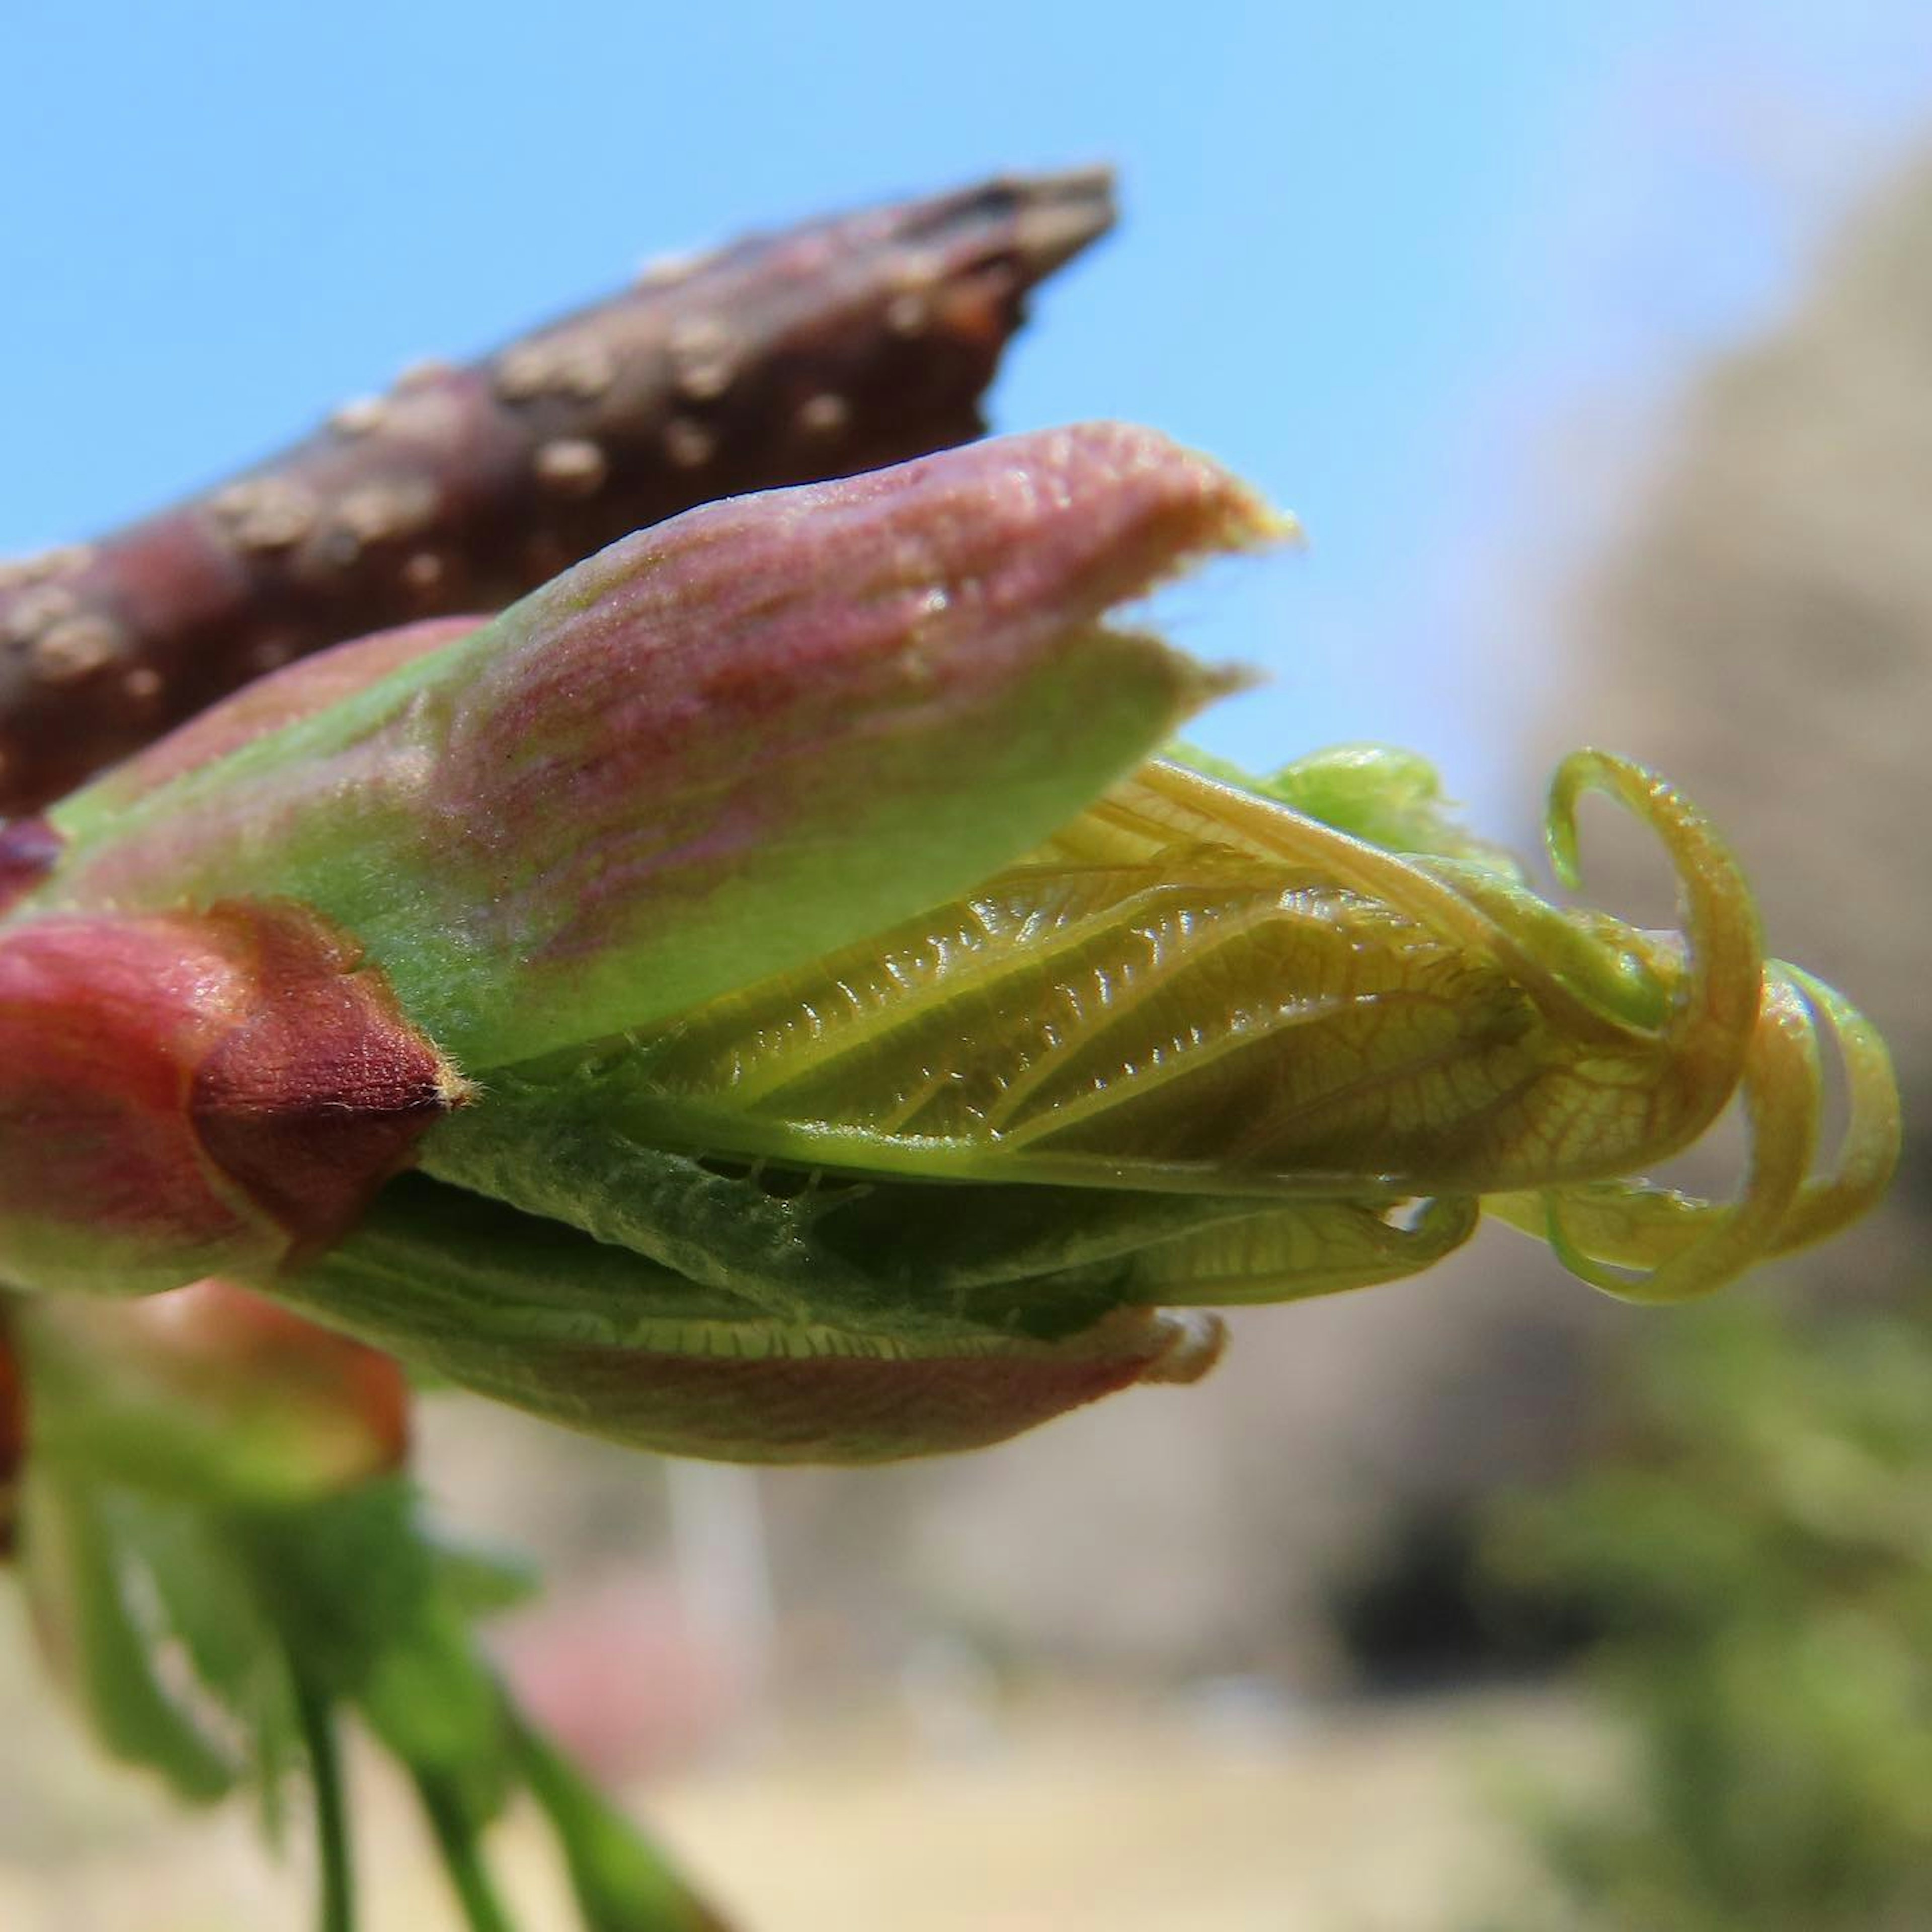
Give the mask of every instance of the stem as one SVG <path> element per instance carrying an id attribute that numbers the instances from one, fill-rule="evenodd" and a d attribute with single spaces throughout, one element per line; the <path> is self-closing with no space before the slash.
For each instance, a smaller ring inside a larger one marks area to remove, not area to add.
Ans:
<path id="1" fill-rule="evenodd" d="M 498 1897 L 480 1856 L 477 1833 L 466 1814 L 460 1795 L 447 1778 L 419 1770 L 416 1775 L 417 1790 L 470 1932 L 514 1932 L 514 1924 Z"/>
<path id="2" fill-rule="evenodd" d="M 726 1922 L 693 1890 L 665 1856 L 608 1801 L 506 1700 L 514 1751 L 532 1796 L 550 1820 L 560 1846 L 586 1932 L 730 1932 Z"/>
<path id="3" fill-rule="evenodd" d="M 296 1711 L 309 1763 L 314 1798 L 320 1887 L 318 1932 L 354 1932 L 356 1918 L 350 1827 L 345 1805 L 333 1714 L 328 1700 L 292 1666 Z"/>

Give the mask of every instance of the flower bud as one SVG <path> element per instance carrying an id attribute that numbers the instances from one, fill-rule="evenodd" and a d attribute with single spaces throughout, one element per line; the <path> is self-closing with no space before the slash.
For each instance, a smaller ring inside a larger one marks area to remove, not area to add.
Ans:
<path id="1" fill-rule="evenodd" d="M 1288 528 L 1218 467 L 1150 432 L 1104 424 L 986 443 L 866 477 L 711 505 L 612 546 L 466 638 L 416 657 L 355 695 L 139 795 L 112 776 L 55 810 L 64 860 L 33 904 L 165 907 L 242 897 L 293 897 L 356 937 L 416 1024 L 472 1072 L 652 1021 L 868 932 L 982 876 L 1051 831 L 1227 682 L 1145 638 L 1108 628 L 1104 614 L 1205 553 L 1268 541 Z"/>

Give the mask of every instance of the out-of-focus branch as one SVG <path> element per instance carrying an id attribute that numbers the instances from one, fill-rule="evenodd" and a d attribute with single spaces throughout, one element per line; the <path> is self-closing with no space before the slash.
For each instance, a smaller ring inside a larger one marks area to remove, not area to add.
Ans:
<path id="1" fill-rule="evenodd" d="M 867 470 L 970 437 L 981 428 L 977 403 L 1022 316 L 1024 293 L 1110 225 L 1111 181 L 1098 170 L 1007 179 L 742 241 L 711 256 L 651 265 L 632 288 L 463 367 L 428 364 L 404 371 L 387 393 L 345 403 L 319 433 L 226 484 L 101 539 L 0 568 L 0 812 L 30 811 L 258 674 L 325 644 L 420 616 L 499 607 L 625 532 L 718 496 Z"/>

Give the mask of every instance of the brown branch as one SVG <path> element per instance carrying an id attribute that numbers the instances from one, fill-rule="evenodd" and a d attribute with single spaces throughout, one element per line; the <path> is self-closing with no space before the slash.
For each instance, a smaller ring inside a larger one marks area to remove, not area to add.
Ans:
<path id="1" fill-rule="evenodd" d="M 31 811 L 262 671 L 332 642 L 424 616 L 497 608 L 616 537 L 704 500 L 874 467 L 970 437 L 981 428 L 977 405 L 1032 286 L 1105 230 L 1112 218 L 1108 178 L 1096 171 L 1010 179 L 743 240 L 711 256 L 650 266 L 632 288 L 461 368 L 432 364 L 406 370 L 388 392 L 343 405 L 319 433 L 221 487 L 90 544 L 0 568 L 0 812 Z"/>

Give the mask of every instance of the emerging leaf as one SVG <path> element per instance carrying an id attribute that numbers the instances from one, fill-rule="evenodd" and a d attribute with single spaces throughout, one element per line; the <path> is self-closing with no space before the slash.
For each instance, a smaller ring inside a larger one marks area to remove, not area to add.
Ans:
<path id="1" fill-rule="evenodd" d="M 1320 754 L 1258 783 L 1141 757 L 1220 680 L 1105 615 L 1202 554 L 1286 530 L 1222 471 L 1148 432 L 1103 424 L 988 444 L 847 482 L 714 505 L 616 545 L 485 626 L 423 628 L 341 647 L 243 695 L 20 832 L 0 964 L 0 1259 L 26 1286 L 157 1286 L 214 1267 L 458 1382 L 574 1426 L 678 1452 L 752 1460 L 875 1460 L 985 1444 L 1117 1388 L 1198 1375 L 1220 1346 L 1212 1318 L 1162 1309 L 1291 1299 L 1396 1278 L 1466 1240 L 1486 1205 L 1612 1292 L 1681 1298 L 1842 1224 L 1882 1191 L 1898 1150 L 1898 1101 L 1880 1043 L 1838 996 L 1762 954 L 1754 907 L 1734 860 L 1699 812 L 1654 774 L 1601 753 L 1578 754 L 1557 775 L 1548 830 L 1559 874 L 1574 885 L 1577 800 L 1604 790 L 1655 832 L 1681 885 L 1682 931 L 1656 934 L 1539 897 L 1515 862 L 1457 826 L 1420 760 L 1370 747 Z M 1740 1095 L 1756 1136 L 1750 1178 L 1735 1206 L 1690 1202 L 1640 1178 L 1700 1136 Z M 1835 1172 L 1814 1177 L 1826 1032 L 1846 1060 L 1852 1121 Z"/>

